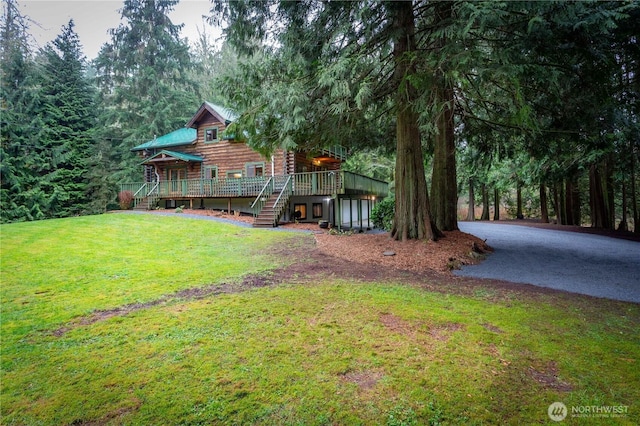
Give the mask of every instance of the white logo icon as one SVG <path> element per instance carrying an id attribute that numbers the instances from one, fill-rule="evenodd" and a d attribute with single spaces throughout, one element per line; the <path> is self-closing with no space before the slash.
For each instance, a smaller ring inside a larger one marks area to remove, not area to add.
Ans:
<path id="1" fill-rule="evenodd" d="M 548 408 L 548 414 L 549 418 L 553 421 L 559 422 L 565 419 L 567 415 L 568 411 L 566 405 L 561 402 L 553 402 Z"/>

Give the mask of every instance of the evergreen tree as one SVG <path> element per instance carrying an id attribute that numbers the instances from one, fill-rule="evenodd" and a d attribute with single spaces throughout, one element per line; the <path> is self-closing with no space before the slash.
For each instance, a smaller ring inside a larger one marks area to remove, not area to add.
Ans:
<path id="1" fill-rule="evenodd" d="M 1 183 L 0 194 L 0 218 L 2 222 L 31 220 L 44 218 L 45 197 L 39 186 L 39 181 L 36 169 L 38 162 L 38 152 L 39 140 L 36 133 L 36 117 L 34 106 L 37 100 L 34 65 L 28 41 L 27 19 L 21 15 L 14 0 L 7 0 L 3 5 L 2 21 L 0 29 L 0 56 L 2 67 L 0 75 L 0 179 Z"/>
<path id="2" fill-rule="evenodd" d="M 201 99 L 220 105 L 227 105 L 227 99 L 222 95 L 219 85 L 218 77 L 224 74 L 231 75 L 237 73 L 237 66 L 238 56 L 229 43 L 224 43 L 220 49 L 213 44 L 209 35 L 205 32 L 199 32 L 199 36 L 192 50 L 192 60 L 193 68 L 190 74 L 197 87 Z"/>
<path id="3" fill-rule="evenodd" d="M 168 16 L 178 2 L 177 0 L 125 0 L 121 15 L 124 21 L 118 28 L 111 30 L 111 41 L 103 46 L 95 62 L 98 83 L 105 114 L 100 118 L 104 125 L 102 138 L 111 141 L 111 169 L 118 180 L 140 179 L 140 173 L 135 158 L 129 150 L 136 145 L 184 126 L 201 101 L 197 97 L 197 88 L 190 78 L 191 60 L 187 42 L 179 37 L 180 25 L 174 25 Z"/>
<path id="4" fill-rule="evenodd" d="M 39 169 L 42 190 L 47 194 L 47 217 L 63 217 L 88 213 L 92 195 L 89 191 L 90 164 L 93 152 L 93 130 L 96 124 L 93 88 L 85 74 L 85 64 L 79 39 L 74 30 L 74 23 L 72 19 L 58 37 L 44 48 L 41 54 L 41 77 L 40 128 L 39 135 L 42 153 Z"/>
<path id="5" fill-rule="evenodd" d="M 395 145 L 397 158 L 395 170 L 396 198 L 395 218 L 392 236 L 398 239 L 435 239 L 440 234 L 431 218 L 425 175 L 419 122 L 417 76 L 414 4 L 410 2 L 293 2 L 279 1 L 247 3 L 230 1 L 216 4 L 214 12 L 217 20 L 228 23 L 227 32 L 230 41 L 241 50 L 252 52 L 262 50 L 258 59 L 241 68 L 240 74 L 224 85 L 236 105 L 244 113 L 237 124 L 249 137 L 249 142 L 258 149 L 269 150 L 276 146 L 311 149 L 336 143 L 353 147 Z"/>

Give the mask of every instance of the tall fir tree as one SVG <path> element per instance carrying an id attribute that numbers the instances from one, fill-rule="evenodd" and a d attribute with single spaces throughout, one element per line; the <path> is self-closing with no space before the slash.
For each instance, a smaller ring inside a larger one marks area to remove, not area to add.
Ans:
<path id="1" fill-rule="evenodd" d="M 89 192 L 89 181 L 90 165 L 94 146 L 93 133 L 96 123 L 93 88 L 85 73 L 85 63 L 79 38 L 74 29 L 75 23 L 71 19 L 67 26 L 63 27 L 62 32 L 55 40 L 44 48 L 39 59 L 41 63 L 41 98 L 39 115 L 41 120 L 39 135 L 41 141 L 42 155 L 39 170 L 42 190 L 47 194 L 47 217 L 63 217 L 90 213 L 91 194 Z"/>
<path id="2" fill-rule="evenodd" d="M 190 72 L 192 66 L 187 42 L 179 36 L 181 25 L 174 25 L 168 16 L 175 6 L 178 0 L 125 0 L 121 15 L 124 22 L 117 28 L 111 30 L 111 41 L 103 46 L 95 62 L 104 114 L 100 119 L 104 123 L 101 138 L 111 141 L 110 153 L 111 171 L 117 180 L 142 179 L 134 157 L 129 150 L 136 145 L 184 126 L 200 103 L 197 94 L 197 86 L 192 80 Z"/>
<path id="3" fill-rule="evenodd" d="M 1 183 L 0 194 L 0 221 L 5 222 L 31 220 L 45 218 L 44 207 L 46 202 L 44 194 L 39 187 L 39 180 L 36 169 L 39 162 L 39 139 L 35 131 L 37 119 L 34 106 L 38 98 L 37 85 L 34 78 L 35 74 L 34 62 L 30 51 L 27 18 L 21 15 L 14 0 L 3 1 L 2 20 L 0 28 L 0 56 L 2 67 L 0 75 L 0 179 Z"/>

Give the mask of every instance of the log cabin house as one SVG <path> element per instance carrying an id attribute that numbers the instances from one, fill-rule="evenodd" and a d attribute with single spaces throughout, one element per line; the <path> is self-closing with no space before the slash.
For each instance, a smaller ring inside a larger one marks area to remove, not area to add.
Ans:
<path id="1" fill-rule="evenodd" d="M 227 126 L 238 117 L 234 112 L 206 101 L 186 125 L 182 128 L 132 148 L 140 157 L 144 172 L 144 182 L 121 184 L 121 190 L 130 190 L 134 195 L 134 209 L 144 209 L 186 207 L 200 209 L 214 209 L 254 214 L 254 226 L 273 227 L 279 223 L 296 220 L 302 222 L 324 222 L 339 228 L 364 228 L 372 226 L 369 219 L 374 203 L 388 194 L 388 183 L 342 170 L 341 165 L 346 158 L 346 150 L 340 146 L 312 152 L 294 152 L 277 149 L 270 158 L 266 158 L 226 131 Z"/>

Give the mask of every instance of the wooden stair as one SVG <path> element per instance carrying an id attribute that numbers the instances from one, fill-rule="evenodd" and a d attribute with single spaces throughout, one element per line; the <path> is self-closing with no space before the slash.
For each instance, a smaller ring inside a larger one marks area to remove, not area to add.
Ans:
<path id="1" fill-rule="evenodd" d="M 272 228 L 277 226 L 277 220 L 280 218 L 276 218 L 274 207 L 279 194 L 278 192 L 272 194 L 266 202 L 259 214 L 254 219 L 253 227 L 260 228 Z"/>
<path id="2" fill-rule="evenodd" d="M 151 197 L 145 197 L 138 202 L 136 204 L 133 208 L 133 210 L 138 211 L 145 211 L 149 210 L 149 198 Z"/>

